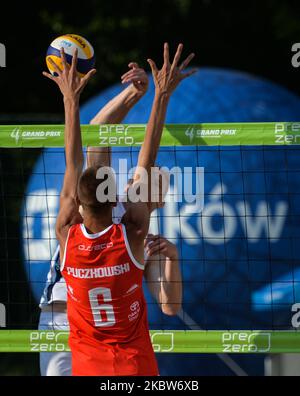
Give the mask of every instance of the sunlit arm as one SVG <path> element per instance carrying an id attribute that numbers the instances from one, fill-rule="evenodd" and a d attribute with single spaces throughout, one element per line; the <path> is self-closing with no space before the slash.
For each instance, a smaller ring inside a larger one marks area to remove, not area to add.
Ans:
<path id="1" fill-rule="evenodd" d="M 132 85 L 131 85 L 114 98 L 109 102 L 99 112 L 90 122 L 91 125 L 114 124 L 118 124 L 122 122 L 128 113 L 139 100 L 142 96 L 137 92 Z M 111 162 L 111 147 L 88 147 L 87 152 L 87 167 L 101 165 L 106 166 L 110 166 Z"/>
<path id="2" fill-rule="evenodd" d="M 129 63 L 130 70 L 122 76 L 122 82 L 131 84 L 106 104 L 90 122 L 91 125 L 114 124 L 118 124 L 122 122 L 129 112 L 144 95 L 147 91 L 148 87 L 148 77 L 145 71 L 139 67 L 137 63 Z M 93 166 L 100 165 L 109 166 L 111 162 L 111 149 L 108 147 L 89 147 L 87 151 L 87 166 Z"/>
<path id="3" fill-rule="evenodd" d="M 163 313 L 170 316 L 174 316 L 180 311 L 182 302 L 182 280 L 178 256 L 178 253 L 174 258 L 168 258 L 160 255 L 149 257 L 146 262 L 145 277 L 149 290 L 159 305 Z"/>

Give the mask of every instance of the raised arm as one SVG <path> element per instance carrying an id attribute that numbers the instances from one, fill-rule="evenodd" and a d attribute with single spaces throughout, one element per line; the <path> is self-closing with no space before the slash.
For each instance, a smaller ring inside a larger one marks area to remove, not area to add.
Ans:
<path id="1" fill-rule="evenodd" d="M 155 85 L 155 95 L 150 117 L 146 129 L 145 137 L 139 154 L 137 170 L 134 175 L 134 183 L 128 188 L 135 190 L 136 186 L 140 185 L 141 174 L 141 170 L 148 174 L 148 192 L 150 191 L 151 185 L 151 169 L 154 165 L 159 147 L 166 115 L 168 103 L 171 95 L 181 81 L 196 72 L 195 69 L 184 73 L 184 70 L 195 55 L 191 53 L 186 60 L 178 66 L 183 48 L 182 43 L 178 46 L 176 54 L 171 65 L 169 58 L 169 47 L 166 42 L 164 48 L 164 63 L 162 69 L 158 70 L 154 60 L 148 59 L 148 63 L 150 64 Z M 141 239 L 145 238 L 148 232 L 150 213 L 150 202 L 145 203 L 130 204 L 126 213 L 123 220 L 127 225 L 128 231 L 128 236 L 133 246 L 139 246 Z M 143 251 L 140 251 L 138 256 L 141 257 Z"/>
<path id="2" fill-rule="evenodd" d="M 129 65 L 130 71 L 126 73 L 121 77 L 122 81 L 130 82 L 131 84 L 109 102 L 98 113 L 91 121 L 90 124 L 94 125 L 109 124 L 118 124 L 122 122 L 128 113 L 134 106 L 144 95 L 147 91 L 148 87 L 148 77 L 146 73 L 137 63 L 131 62 Z M 110 147 L 89 147 L 87 151 L 87 166 L 95 166 L 99 165 L 110 166 L 111 160 L 111 151 Z"/>
<path id="3" fill-rule="evenodd" d="M 165 238 L 159 235 L 156 236 L 149 234 L 145 242 L 145 250 L 147 254 L 147 258 L 144 275 L 149 289 L 151 293 L 159 305 L 163 313 L 172 316 L 177 314 L 181 308 L 182 300 L 182 278 L 180 269 L 178 252 L 176 246 Z"/>
<path id="4" fill-rule="evenodd" d="M 63 70 L 59 69 L 53 61 L 52 64 L 57 74 L 57 78 L 45 72 L 43 74 L 57 84 L 63 96 L 65 115 L 65 145 L 66 167 L 62 190 L 60 196 L 60 205 L 59 212 L 56 224 L 56 231 L 57 237 L 60 243 L 61 255 L 63 254 L 64 246 L 69 227 L 81 219 L 78 212 L 77 195 L 77 187 L 78 181 L 82 172 L 83 164 L 83 158 L 79 111 L 79 104 L 80 94 L 89 80 L 96 71 L 94 69 L 82 78 L 78 76 L 76 68 L 77 64 L 77 50 L 74 54 L 71 67 L 67 63 L 63 49 L 61 49 L 61 54 Z"/>
<path id="5" fill-rule="evenodd" d="M 170 97 L 181 81 L 198 71 L 194 69 L 185 73 L 184 70 L 195 56 L 192 52 L 179 66 L 179 63 L 183 48 L 183 44 L 179 45 L 172 64 L 170 63 L 169 48 L 168 43 L 164 43 L 164 63 L 162 69 L 158 70 L 154 60 L 148 59 L 148 63 L 150 64 L 155 85 L 155 95 L 151 115 L 146 130 L 145 138 L 138 157 L 138 166 L 147 170 L 148 172 L 155 164 L 156 159 L 159 147 L 166 115 L 167 108 Z M 135 178 L 139 177 L 135 174 Z"/>

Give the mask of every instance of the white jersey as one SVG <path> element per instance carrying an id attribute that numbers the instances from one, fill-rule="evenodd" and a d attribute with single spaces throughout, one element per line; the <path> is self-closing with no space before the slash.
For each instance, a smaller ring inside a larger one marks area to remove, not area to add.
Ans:
<path id="1" fill-rule="evenodd" d="M 65 281 L 61 274 L 60 270 L 59 249 L 58 245 L 50 263 L 50 269 L 48 273 L 45 287 L 40 302 L 40 308 L 48 305 L 54 302 L 67 302 L 67 291 Z M 112 220 L 114 224 L 119 224 L 126 211 L 122 202 L 118 202 L 116 207 L 113 208 Z"/>

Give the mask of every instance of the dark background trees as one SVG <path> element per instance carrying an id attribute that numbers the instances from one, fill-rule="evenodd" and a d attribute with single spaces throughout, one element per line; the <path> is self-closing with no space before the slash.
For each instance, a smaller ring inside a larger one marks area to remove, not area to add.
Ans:
<path id="1" fill-rule="evenodd" d="M 200 66 L 210 66 L 232 68 L 250 72 L 282 84 L 291 90 L 300 94 L 300 70 L 291 68 L 291 48 L 293 43 L 300 41 L 300 6 L 297 0 L 280 1 L 272 0 L 227 1 L 207 0 L 167 0 L 119 1 L 89 0 L 80 3 L 67 1 L 56 3 L 31 1 L 26 2 L 8 2 L 1 11 L 0 39 L 7 47 L 7 69 L 0 69 L 0 115 L 18 113 L 56 113 L 61 111 L 61 105 L 55 93 L 56 87 L 45 80 L 41 73 L 45 66 L 45 53 L 50 42 L 58 35 L 69 32 L 81 34 L 90 40 L 96 50 L 98 74 L 84 94 L 84 99 L 119 80 L 119 76 L 125 71 L 129 60 L 135 60 L 147 67 L 145 60 L 150 56 L 160 60 L 162 43 L 167 39 L 174 48 L 178 41 L 184 41 L 187 50 L 194 50 L 198 56 L 194 62 Z"/>

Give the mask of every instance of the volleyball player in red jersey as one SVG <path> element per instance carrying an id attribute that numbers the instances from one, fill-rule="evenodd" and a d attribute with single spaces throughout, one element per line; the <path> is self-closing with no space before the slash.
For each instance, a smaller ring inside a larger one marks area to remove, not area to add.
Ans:
<path id="1" fill-rule="evenodd" d="M 115 204 L 114 200 L 99 202 L 97 195 L 99 184 L 107 182 L 107 179 L 97 180 L 97 167 L 90 167 L 83 172 L 83 158 L 79 114 L 79 97 L 84 87 L 96 70 L 93 70 L 80 80 L 76 72 L 77 53 L 74 54 L 72 66 L 68 67 L 63 50 L 61 50 L 63 72 L 56 67 L 57 77 L 44 73 L 48 77 L 56 82 L 63 94 L 66 119 L 65 133 L 66 167 L 64 182 L 60 198 L 60 209 L 56 225 L 56 233 L 60 244 L 61 264 L 61 271 L 66 280 L 68 292 L 68 317 L 70 325 L 70 337 L 69 342 L 72 354 L 72 375 L 158 375 L 158 368 L 149 335 L 146 305 L 142 289 L 142 280 L 144 265 L 144 240 L 148 232 L 150 215 L 149 204 L 144 202 L 130 203 L 123 218 L 123 224 L 112 224 L 112 209 Z M 155 85 L 155 97 L 143 144 L 139 156 L 139 162 L 149 174 L 154 164 L 159 146 L 168 103 L 171 95 L 181 80 L 191 75 L 194 71 L 183 72 L 194 55 L 190 55 L 182 64 L 178 66 L 183 46 L 179 44 L 173 63 L 169 62 L 169 46 L 165 43 L 164 52 L 164 64 L 160 72 L 152 60 L 148 60 L 151 67 Z M 139 177 L 137 173 L 130 188 L 137 188 Z M 82 218 L 78 211 L 79 204 L 83 207 Z M 130 81 L 130 71 L 123 81 Z"/>

